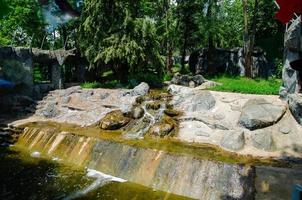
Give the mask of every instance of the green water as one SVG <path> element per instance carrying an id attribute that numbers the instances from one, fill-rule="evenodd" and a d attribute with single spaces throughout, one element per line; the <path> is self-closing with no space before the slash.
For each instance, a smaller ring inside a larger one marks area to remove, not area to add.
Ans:
<path id="1" fill-rule="evenodd" d="M 86 171 L 81 169 L 76 169 L 69 166 L 64 166 L 60 164 L 32 157 L 26 153 L 11 149 L 0 147 L 0 200 L 50 200 L 63 199 L 71 196 L 79 191 L 81 191 L 90 186 L 95 180 L 86 176 Z M 84 194 L 74 199 L 82 199 L 121 200 L 184 200 L 188 198 L 178 196 L 154 190 L 132 183 L 127 182 L 125 183 L 110 183 Z"/>

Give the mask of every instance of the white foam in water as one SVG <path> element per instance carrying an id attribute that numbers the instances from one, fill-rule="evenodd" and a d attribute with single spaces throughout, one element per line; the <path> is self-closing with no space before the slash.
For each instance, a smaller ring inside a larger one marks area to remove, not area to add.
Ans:
<path id="1" fill-rule="evenodd" d="M 108 175 L 92 169 L 88 169 L 87 172 L 87 176 L 93 178 L 98 178 L 96 179 L 101 178 L 110 179 L 112 183 L 113 182 L 122 182 L 120 183 L 126 182 L 126 180 L 119 178 Z"/>
<path id="2" fill-rule="evenodd" d="M 87 176 L 91 178 L 95 178 L 96 180 L 90 185 L 82 190 L 76 192 L 65 198 L 63 199 L 66 200 L 70 200 L 77 199 L 81 197 L 83 197 L 90 192 L 99 188 L 111 182 L 118 182 L 122 183 L 127 181 L 126 180 L 108 175 L 95 170 L 89 169 L 87 171 Z"/>
<path id="3" fill-rule="evenodd" d="M 31 157 L 36 158 L 40 158 L 41 154 L 40 152 L 33 152 L 31 155 Z"/>

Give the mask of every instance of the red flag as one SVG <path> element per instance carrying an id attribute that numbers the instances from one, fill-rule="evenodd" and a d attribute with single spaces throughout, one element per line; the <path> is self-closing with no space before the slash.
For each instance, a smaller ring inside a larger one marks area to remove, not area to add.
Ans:
<path id="1" fill-rule="evenodd" d="M 281 22 L 285 24 L 289 22 L 294 16 L 294 13 L 298 14 L 302 14 L 302 0 L 276 0 L 276 1 L 280 8 L 279 12 L 276 14 L 276 18 L 281 21 Z"/>

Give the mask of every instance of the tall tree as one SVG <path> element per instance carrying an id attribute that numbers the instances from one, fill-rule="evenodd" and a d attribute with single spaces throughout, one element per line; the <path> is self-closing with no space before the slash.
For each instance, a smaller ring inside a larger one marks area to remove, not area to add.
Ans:
<path id="1" fill-rule="evenodd" d="M 105 65 L 110 66 L 122 82 L 127 81 L 127 74 L 130 73 L 134 74 L 139 72 L 154 71 L 160 76 L 163 74 L 163 59 L 160 53 L 160 43 L 158 39 L 156 26 L 154 20 L 145 15 L 144 5 L 146 2 L 142 0 L 139 1 L 127 0 L 128 1 L 120 0 L 113 1 L 109 0 L 94 0 L 90 1 L 86 1 L 82 18 L 82 23 L 80 27 L 80 35 L 79 39 L 82 51 L 84 52 L 91 64 L 92 68 L 98 68 Z"/>

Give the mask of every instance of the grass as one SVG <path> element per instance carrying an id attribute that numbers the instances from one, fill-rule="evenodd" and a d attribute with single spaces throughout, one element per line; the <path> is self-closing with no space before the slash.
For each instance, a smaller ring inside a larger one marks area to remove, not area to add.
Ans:
<path id="1" fill-rule="evenodd" d="M 223 76 L 212 79 L 214 81 L 223 84 L 211 88 L 208 90 L 220 91 L 229 92 L 233 92 L 247 94 L 253 94 L 274 95 L 278 95 L 279 93 L 279 87 L 280 87 L 282 83 L 281 79 L 272 78 L 266 79 L 261 79 L 259 78 L 255 79 L 251 79 L 244 77 L 232 77 Z"/>

